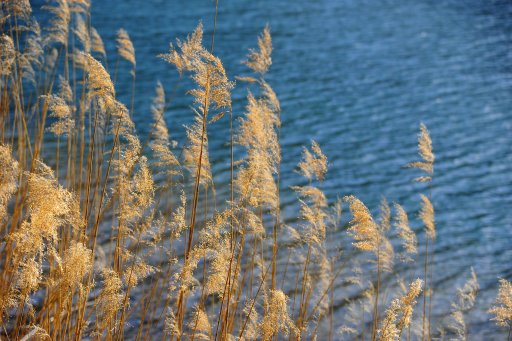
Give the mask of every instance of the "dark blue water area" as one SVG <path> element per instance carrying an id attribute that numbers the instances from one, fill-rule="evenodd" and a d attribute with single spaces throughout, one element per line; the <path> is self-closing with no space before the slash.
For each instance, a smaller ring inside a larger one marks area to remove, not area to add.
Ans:
<path id="1" fill-rule="evenodd" d="M 436 160 L 432 196 L 436 211 L 437 236 L 435 247 L 433 314 L 436 324 L 442 324 L 459 287 L 468 278 L 471 266 L 477 272 L 481 288 L 475 308 L 466 318 L 471 339 L 505 336 L 505 331 L 494 325 L 487 312 L 496 295 L 499 277 L 512 280 L 512 145 L 512 5 L 511 1 L 475 0 L 459 1 L 345 0 L 290 1 L 276 0 L 248 1 L 220 0 L 214 51 L 222 60 L 230 78 L 248 73 L 242 62 L 250 47 L 256 47 L 258 34 L 268 22 L 271 28 L 274 48 L 273 63 L 267 78 L 279 97 L 282 107 L 282 195 L 284 220 L 291 224 L 296 223 L 298 201 L 290 186 L 305 183 L 295 171 L 304 145 L 313 139 L 319 142 L 329 159 L 329 174 L 322 186 L 331 201 L 346 194 L 355 194 L 376 213 L 381 196 L 404 205 L 419 236 L 419 246 L 424 245 L 424 234 L 416 216 L 419 206 L 419 194 L 427 191 L 426 186 L 412 182 L 417 173 L 402 166 L 417 159 L 416 138 L 420 122 L 425 122 L 431 133 Z M 92 6 L 92 21 L 107 45 L 109 70 L 113 73 L 116 63 L 115 38 L 118 28 L 125 28 L 133 39 L 137 60 L 137 76 L 134 120 L 140 137 L 148 136 L 152 120 L 149 108 L 157 79 L 163 83 L 169 99 L 166 121 L 179 149 L 185 142 L 184 125 L 192 122 L 191 97 L 186 94 L 191 85 L 188 79 L 179 80 L 177 70 L 156 56 L 168 51 L 169 43 L 184 38 L 202 21 L 205 31 L 205 45 L 210 46 L 215 5 L 212 1 L 123 0 L 117 1 L 95 0 Z M 224 118 L 209 127 L 210 153 L 219 204 L 229 195 L 229 121 Z M 131 93 L 130 65 L 120 60 L 116 85 L 118 97 L 129 105 Z M 239 81 L 233 93 L 234 117 L 243 115 L 247 86 Z M 342 230 L 328 240 L 328 249 L 347 244 L 348 236 Z M 414 274 L 421 276 L 422 250 Z M 339 320 L 343 319 L 344 309 L 339 309 Z M 344 295 L 341 285 L 335 295 Z"/>

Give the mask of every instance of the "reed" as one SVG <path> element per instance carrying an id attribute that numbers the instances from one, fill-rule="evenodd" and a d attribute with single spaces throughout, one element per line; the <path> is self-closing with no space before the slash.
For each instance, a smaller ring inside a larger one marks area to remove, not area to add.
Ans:
<path id="1" fill-rule="evenodd" d="M 209 49 L 204 46 L 202 23 L 184 40 L 177 39 L 161 57 L 182 76 L 190 76 L 194 87 L 188 91 L 191 107 L 183 151 L 177 148 L 167 111 L 176 92 L 167 97 L 164 83 L 156 82 L 154 98 L 146 113 L 134 111 L 136 72 L 135 46 L 126 30 L 120 28 L 116 37 L 117 51 L 115 67 L 109 71 L 104 41 L 92 24 L 89 0 L 56 0 L 42 8 L 51 20 L 42 29 L 32 14 L 30 1 L 8 0 L 0 3 L 0 266 L 0 338 L 27 340 L 32 338 L 45 339 L 151 340 L 156 339 L 242 340 L 370 338 L 374 340 L 410 339 L 412 325 L 421 324 L 421 339 L 433 339 L 431 310 L 433 298 L 433 249 L 436 231 L 432 184 L 435 158 L 428 128 L 421 123 L 418 144 L 420 160 L 407 165 L 423 172 L 415 181 L 428 185 L 417 216 L 409 215 L 404 206 L 381 199 L 378 218 L 354 195 L 345 195 L 344 200 L 327 197 L 323 190 L 330 162 L 316 141 L 304 148 L 297 166 L 295 220 L 289 223 L 282 218 L 281 179 L 296 176 L 281 173 L 281 103 L 268 80 L 274 48 L 269 25 L 264 28 L 244 61 L 248 74 L 232 77 L 214 52 L 214 35 Z M 220 125 L 229 125 L 230 135 L 226 140 L 230 156 L 229 198 L 218 198 L 208 138 Z M 477 280 L 475 272 L 459 290 L 450 312 L 450 323 L 443 328 L 459 339 L 468 339 L 467 313 L 476 304 Z M 489 309 L 498 325 L 512 328 L 511 283 L 502 278 L 495 306 Z M 129 107 L 117 98 L 118 74 L 129 70 L 132 90 Z M 153 117 L 148 137 L 136 134 L 136 118 L 142 115 Z M 247 91 L 244 113 L 234 113 L 231 97 L 237 91 Z M 348 235 L 353 245 L 346 250 L 329 248 L 329 238 Z M 422 273 L 423 279 L 402 280 L 397 263 Z M 422 315 L 414 314 L 415 303 L 423 292 Z M 414 233 L 416 223 L 424 225 L 424 239 Z M 418 243 L 425 242 L 424 259 L 418 259 Z"/>

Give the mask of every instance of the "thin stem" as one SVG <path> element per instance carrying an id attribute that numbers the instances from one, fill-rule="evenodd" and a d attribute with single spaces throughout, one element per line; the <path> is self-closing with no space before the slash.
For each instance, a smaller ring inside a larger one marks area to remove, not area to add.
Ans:
<path id="1" fill-rule="evenodd" d="M 374 309 L 374 313 L 372 331 L 372 340 L 375 341 L 377 337 L 378 319 L 378 311 L 379 293 L 381 277 L 380 255 L 380 241 L 379 243 L 379 247 L 377 253 L 377 283 L 375 296 Z"/>
<path id="2" fill-rule="evenodd" d="M 428 292 L 428 276 L 427 278 L 428 272 L 428 252 L 429 238 L 430 237 L 426 236 L 425 253 L 424 268 L 425 288 L 423 294 L 423 308 L 422 329 L 422 341 L 426 340 L 425 339 L 425 335 L 426 315 L 426 299 Z"/>

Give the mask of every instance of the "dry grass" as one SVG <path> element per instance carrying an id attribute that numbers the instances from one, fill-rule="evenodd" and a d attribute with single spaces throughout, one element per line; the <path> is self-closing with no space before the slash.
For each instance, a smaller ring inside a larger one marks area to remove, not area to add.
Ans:
<path id="1" fill-rule="evenodd" d="M 141 141 L 135 132 L 133 107 L 136 77 L 136 51 L 127 31 L 117 31 L 117 62 L 111 76 L 102 39 L 91 23 L 88 0 L 59 0 L 44 8 L 52 19 L 42 31 L 31 14 L 29 1 L 9 0 L 0 4 L 0 151 L 0 338 L 5 339 L 171 339 L 272 340 L 278 338 L 301 339 L 357 337 L 386 340 L 411 339 L 411 325 L 422 325 L 415 335 L 424 339 L 433 339 L 431 321 L 433 271 L 429 251 L 436 236 L 432 187 L 435 158 L 428 129 L 421 123 L 418 146 L 421 160 L 408 164 L 424 173 L 415 180 L 427 186 L 418 217 L 426 229 L 424 263 L 418 257 L 418 239 L 403 205 L 394 203 L 395 216 L 385 198 L 381 202 L 379 219 L 374 219 L 369 208 L 353 195 L 332 202 L 321 189 L 327 175 L 328 159 L 314 140 L 296 166 L 306 185 L 292 187 L 297 194 L 297 225 L 285 226 L 280 216 L 281 149 L 280 145 L 281 107 L 277 96 L 265 78 L 272 64 L 272 40 L 269 26 L 265 27 L 257 42 L 259 47 L 250 50 L 246 62 L 248 74 L 236 78 L 248 84 L 247 105 L 238 123 L 232 121 L 231 94 L 237 90 L 219 58 L 203 45 L 203 30 L 201 24 L 184 40 L 178 40 L 162 58 L 192 80 L 190 125 L 186 128 L 188 141 L 182 157 L 171 138 L 165 119 L 166 98 L 163 84 L 157 83 L 151 111 L 154 122 L 150 134 Z M 215 191 L 208 141 L 209 127 L 230 124 L 230 197 L 218 207 L 211 204 Z M 469 338 L 464 314 L 474 306 L 478 284 L 475 272 L 458 293 L 445 331 L 460 339 Z M 499 325 L 512 328 L 512 284 L 502 279 L 496 304 L 490 311 Z M 117 99 L 113 78 L 124 69 L 121 58 L 129 62 L 133 90 L 130 109 Z M 352 249 L 341 254 L 326 247 L 326 240 L 341 230 L 354 240 Z M 393 267 L 398 261 L 423 270 L 423 279 L 412 280 L 408 288 Z M 350 298 L 338 289 L 341 284 L 358 288 L 364 295 Z M 335 302 L 346 301 L 345 315 L 334 318 Z M 351 216 L 346 227 L 341 222 L 343 202 L 347 203 Z M 394 234 L 401 240 L 401 253 L 395 254 L 390 238 Z M 414 313 L 417 298 L 423 292 L 423 314 Z M 234 147 L 244 151 L 242 159 L 235 160 Z M 361 261 L 373 264 L 364 273 L 359 265 Z M 55 159 L 43 160 L 44 156 L 55 149 Z M 384 273 L 389 277 L 385 283 L 380 279 Z"/>

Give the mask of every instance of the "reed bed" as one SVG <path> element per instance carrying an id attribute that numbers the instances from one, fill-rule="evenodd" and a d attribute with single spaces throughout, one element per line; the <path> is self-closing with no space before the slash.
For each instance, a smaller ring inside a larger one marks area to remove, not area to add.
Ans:
<path id="1" fill-rule="evenodd" d="M 27 0 L 6 0 L 0 4 L 0 336 L 3 340 L 56 339 L 184 339 L 227 340 L 319 339 L 424 340 L 443 337 L 465 340 L 470 338 L 464 317 L 474 307 L 478 288 L 477 274 L 471 269 L 467 283 L 453 292 L 456 298 L 445 322 L 434 326 L 432 317 L 435 237 L 434 152 L 427 126 L 421 124 L 418 139 L 419 160 L 406 165 L 422 173 L 417 178 L 421 211 L 410 215 L 399 202 L 390 204 L 383 197 L 378 218 L 354 195 L 328 199 L 321 188 L 328 173 L 328 159 L 316 141 L 304 148 L 302 159 L 297 161 L 297 174 L 282 174 L 280 141 L 281 105 L 266 76 L 272 65 L 272 40 L 269 26 L 265 27 L 244 61 L 248 72 L 232 78 L 214 52 L 214 36 L 204 38 L 201 24 L 186 37 L 181 37 L 159 56 L 183 77 L 190 77 L 195 85 L 188 91 L 191 109 L 185 148 L 179 150 L 171 139 L 166 122 L 167 95 L 163 84 L 156 82 L 154 99 L 147 113 L 135 113 L 136 50 L 126 29 L 117 31 L 117 53 L 109 67 L 102 39 L 92 24 L 89 0 L 56 0 L 43 7 L 51 18 L 45 27 L 40 27 Z M 229 196 L 218 206 L 207 137 L 219 125 L 230 126 L 226 144 L 230 157 Z M 297 225 L 284 224 L 280 209 L 281 177 L 302 176 L 304 185 L 292 187 L 297 196 Z M 502 278 L 496 303 L 489 311 L 498 325 L 512 329 L 512 284 Z M 133 86 L 129 105 L 116 98 L 116 80 L 121 73 L 128 74 Z M 243 91 L 241 83 L 247 91 L 245 112 L 237 120 L 232 111 L 232 91 Z M 352 248 L 339 252 L 326 249 L 326 239 L 335 234 L 352 240 Z M 148 136 L 138 137 L 133 117 L 150 113 L 153 120 Z M 394 268 L 397 262 L 419 270 L 420 278 L 404 277 Z M 423 232 L 412 229 L 409 217 L 422 223 Z M 343 301 L 343 317 L 335 311 Z M 336 290 L 342 282 L 347 292 Z M 360 262 L 371 264 L 363 271 Z"/>

